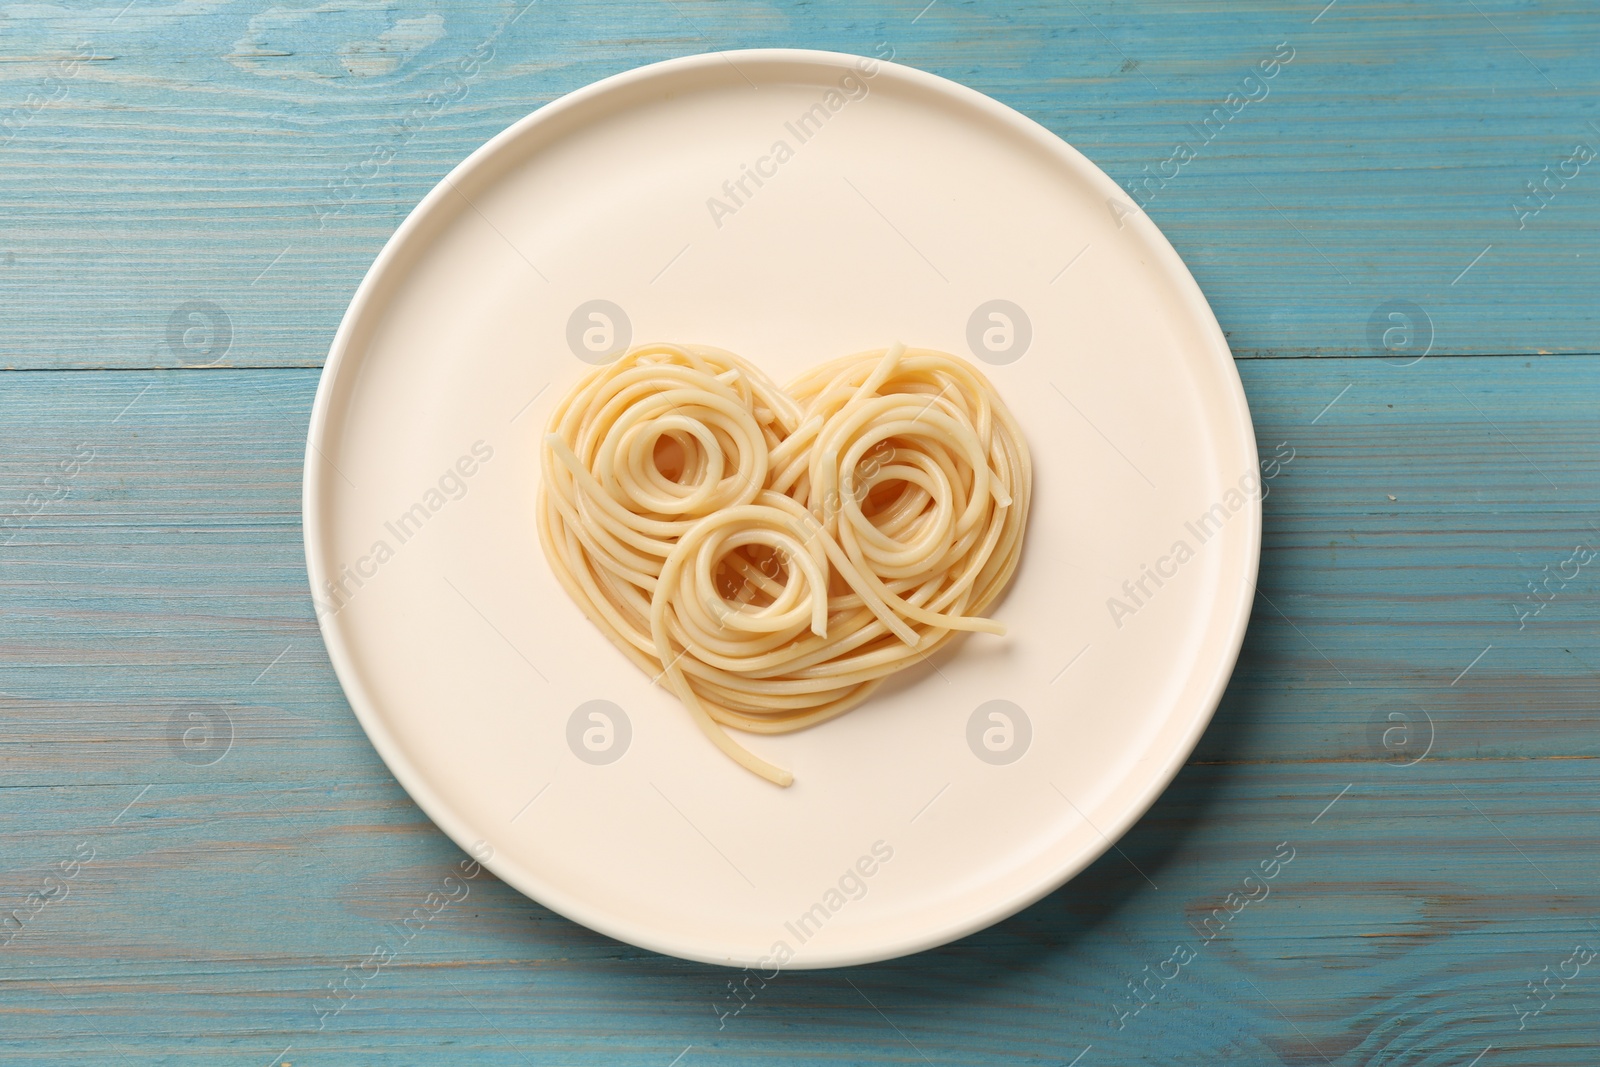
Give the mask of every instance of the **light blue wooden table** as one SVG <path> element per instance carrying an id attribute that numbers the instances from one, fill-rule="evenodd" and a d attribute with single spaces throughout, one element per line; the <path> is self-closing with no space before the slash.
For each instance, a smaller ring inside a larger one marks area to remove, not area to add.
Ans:
<path id="1" fill-rule="evenodd" d="M 426 0 L 64 0 L 0 5 L 0 1033 L 3 1064 L 1079 1064 L 1586 1065 L 1600 1063 L 1600 638 L 1600 121 L 1600 11 L 1588 0 L 1347 0 L 818 3 L 670 0 L 431 3 Z M 851 971 L 785 974 L 724 1026 L 728 973 L 619 945 L 557 917 L 485 875 L 405 937 L 395 932 L 462 857 L 396 786 L 350 715 L 316 633 L 301 553 L 298 485 L 309 405 L 334 327 L 365 267 L 414 202 L 475 145 L 555 96 L 630 66 L 700 50 L 792 44 L 887 56 L 969 83 L 1047 124 L 1137 193 L 1198 276 L 1237 354 L 1264 453 L 1292 454 L 1267 498 L 1261 592 L 1240 664 L 1215 722 L 1173 787 L 1112 855 L 1020 916 L 944 950 Z M 1241 877 L 1279 850 L 1293 850 L 1266 898 L 1240 905 Z M 498 30 L 491 52 L 462 85 L 448 71 Z M 1245 80 L 1262 60 L 1291 55 L 1264 91 Z M 338 1015 L 319 1014 L 336 985 L 354 993 Z M 386 967 L 362 967 L 376 943 L 399 950 Z"/>

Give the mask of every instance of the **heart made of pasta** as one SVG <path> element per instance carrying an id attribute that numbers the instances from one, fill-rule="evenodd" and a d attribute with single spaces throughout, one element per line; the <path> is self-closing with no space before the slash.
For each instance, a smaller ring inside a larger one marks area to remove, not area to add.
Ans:
<path id="1" fill-rule="evenodd" d="M 654 344 L 636 348 L 583 378 L 552 414 L 540 459 L 539 536 L 555 574 L 584 613 L 654 681 L 666 681 L 711 740 L 744 767 L 781 786 L 793 776 L 736 744 L 724 728 L 779 734 L 823 722 L 857 706 L 889 675 L 923 661 L 961 631 L 1005 632 L 982 615 L 1010 581 L 1020 554 L 1031 493 L 1031 460 L 1021 430 L 990 383 L 971 365 L 947 353 L 901 346 L 857 354 L 817 366 L 782 389 L 740 356 L 709 346 Z"/>

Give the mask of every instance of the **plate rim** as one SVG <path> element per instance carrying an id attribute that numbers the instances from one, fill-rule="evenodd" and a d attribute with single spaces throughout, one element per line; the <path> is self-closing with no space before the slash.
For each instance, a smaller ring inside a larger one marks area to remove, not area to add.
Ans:
<path id="1" fill-rule="evenodd" d="M 351 339 L 367 316 L 375 313 L 374 302 L 413 234 L 436 212 L 456 184 L 528 132 L 593 99 L 641 81 L 684 74 L 724 62 L 812 64 L 830 69 L 869 62 L 927 91 L 954 97 L 1059 158 L 1108 197 L 1128 207 L 1121 221 L 1141 229 L 1143 240 L 1159 260 L 1150 265 L 1166 277 L 1185 309 L 1203 325 L 1203 343 L 1219 361 L 1222 380 L 1254 468 L 1260 463 L 1254 425 L 1236 362 L 1209 301 L 1169 239 L 1099 166 L 1053 131 L 1009 105 L 953 79 L 885 59 L 818 49 L 772 47 L 695 53 L 641 65 L 591 82 L 541 105 L 473 150 L 434 185 L 387 239 L 357 287 L 335 333 L 319 378 L 308 427 L 301 496 L 302 539 L 313 606 L 330 569 L 322 566 L 315 546 L 324 536 L 324 519 L 315 503 L 329 479 L 320 462 L 334 418 L 332 397 L 344 363 L 358 365 L 361 353 L 351 354 Z M 977 912 L 897 941 L 801 956 L 782 968 L 804 970 L 867 964 L 901 957 L 948 944 L 1013 916 L 1061 887 L 1106 853 L 1160 798 L 1189 758 L 1213 718 L 1236 665 L 1252 612 L 1262 542 L 1262 496 L 1248 495 L 1244 579 L 1229 606 L 1227 588 L 1217 594 L 1218 613 L 1229 618 L 1224 654 L 1216 658 L 1198 709 L 1167 759 L 1118 818 L 1099 830 L 1098 840 L 1033 882 Z M 513 889 L 570 920 L 613 939 L 675 957 L 726 967 L 754 966 L 761 960 L 706 952 L 694 943 L 589 907 L 584 900 L 546 883 L 533 871 L 481 853 L 483 843 L 445 797 L 435 792 L 405 754 L 364 686 L 333 613 L 317 612 L 318 628 L 343 694 L 372 746 L 409 797 L 443 833 Z"/>

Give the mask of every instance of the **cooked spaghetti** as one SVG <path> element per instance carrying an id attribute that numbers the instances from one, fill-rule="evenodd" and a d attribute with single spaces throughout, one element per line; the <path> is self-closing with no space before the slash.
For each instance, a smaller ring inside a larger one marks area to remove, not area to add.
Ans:
<path id="1" fill-rule="evenodd" d="M 554 410 L 543 446 L 538 531 L 553 572 L 587 616 L 634 662 L 677 695 L 706 735 L 737 763 L 776 784 L 789 786 L 793 775 L 748 752 L 725 732 L 786 733 L 825 721 L 858 706 L 889 674 L 923 661 L 962 630 L 1001 634 L 1004 627 L 980 616 L 1001 594 L 1017 566 L 1030 502 L 1031 460 L 1019 427 L 990 383 L 969 364 L 945 353 L 901 346 L 853 355 L 813 368 L 783 390 L 748 361 L 707 346 L 655 344 L 639 347 L 587 375 Z"/>

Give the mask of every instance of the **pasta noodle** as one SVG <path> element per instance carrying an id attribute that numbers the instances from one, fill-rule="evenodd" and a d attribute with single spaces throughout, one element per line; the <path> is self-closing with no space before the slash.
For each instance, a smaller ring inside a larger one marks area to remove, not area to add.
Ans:
<path id="1" fill-rule="evenodd" d="M 989 382 L 970 365 L 945 353 L 901 346 L 853 355 L 812 368 L 784 389 L 738 355 L 704 345 L 643 345 L 587 375 L 555 409 L 544 440 L 538 514 L 540 539 L 555 575 L 587 616 L 636 664 L 675 693 L 711 741 L 742 766 L 781 786 L 793 776 L 742 748 L 726 729 L 772 734 L 798 730 L 838 716 L 859 704 L 890 674 L 924 660 L 964 630 L 1003 634 L 1003 626 L 982 617 L 1009 582 L 1019 559 L 1031 494 L 1031 459 L 1019 427 Z"/>

